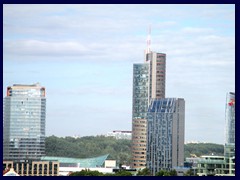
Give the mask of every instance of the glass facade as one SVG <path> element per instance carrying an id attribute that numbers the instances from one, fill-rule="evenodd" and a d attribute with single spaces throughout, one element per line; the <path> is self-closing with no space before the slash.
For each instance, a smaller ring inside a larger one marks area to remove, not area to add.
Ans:
<path id="1" fill-rule="evenodd" d="M 145 119 L 148 107 L 148 91 L 149 85 L 148 87 L 149 68 L 149 64 L 134 64 L 133 71 L 133 119 Z"/>
<path id="2" fill-rule="evenodd" d="M 145 63 L 143 64 L 134 64 L 133 67 L 133 92 L 132 123 L 132 156 L 133 160 L 132 165 L 134 168 L 138 168 L 145 167 L 146 165 L 146 118 L 148 106 L 149 86 L 149 64 Z"/>
<path id="3" fill-rule="evenodd" d="M 225 143 L 228 144 L 235 144 L 235 93 L 231 92 L 227 94 L 226 101 L 226 118 L 226 138 Z"/>
<path id="4" fill-rule="evenodd" d="M 41 156 L 45 155 L 45 127 L 46 107 L 45 88 L 40 86 L 38 84 L 34 85 L 15 85 L 8 87 L 7 91 L 7 95 L 4 99 L 4 107 L 3 136 L 3 159 L 6 160 L 22 161 L 23 160 L 37 160 L 41 158 Z"/>
<path id="5" fill-rule="evenodd" d="M 133 64 L 133 95 L 132 118 L 132 155 L 133 159 L 132 168 L 146 168 L 146 133 L 147 135 L 146 128 L 147 127 L 146 120 L 148 107 L 150 102 L 152 98 L 165 98 L 165 83 L 166 61 L 166 54 L 153 52 L 146 53 L 145 63 Z"/>
<path id="6" fill-rule="evenodd" d="M 170 170 L 174 167 L 183 166 L 184 156 L 184 120 L 185 104 L 184 99 L 168 98 L 161 99 L 152 99 L 151 103 L 148 110 L 147 117 L 147 166 L 154 175 L 161 170 Z"/>
<path id="7" fill-rule="evenodd" d="M 225 119 L 226 123 L 225 132 L 225 140 L 224 153 L 226 164 L 226 168 L 228 169 L 228 173 L 226 174 L 235 175 L 235 93 L 233 92 L 228 92 L 226 98 L 226 104 Z"/>
<path id="8" fill-rule="evenodd" d="M 109 154 L 108 154 L 100 156 L 91 158 L 75 158 L 63 157 L 59 157 L 45 156 L 41 158 L 41 160 L 46 161 L 56 161 L 60 163 L 60 167 L 67 167 L 71 165 L 71 164 L 78 167 L 90 168 L 103 167 L 104 165 L 105 160 L 108 158 Z"/>

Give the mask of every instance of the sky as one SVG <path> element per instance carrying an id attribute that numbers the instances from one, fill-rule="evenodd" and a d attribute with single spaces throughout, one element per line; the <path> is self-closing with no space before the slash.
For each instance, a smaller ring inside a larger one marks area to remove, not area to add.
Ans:
<path id="1" fill-rule="evenodd" d="M 151 25 L 151 50 L 160 53 L 166 53 L 166 97 L 185 98 L 185 142 L 193 141 L 208 142 L 224 144 L 226 92 L 235 92 L 235 5 L 229 4 L 179 4 L 175 5 L 171 4 L 117 4 L 88 4 L 71 5 L 65 4 L 59 5 L 43 4 L 39 5 L 23 4 L 3 4 L 3 97 L 6 97 L 6 87 L 15 84 L 32 84 L 38 82 L 46 88 L 47 107 L 46 112 L 46 136 L 56 135 L 60 137 L 76 135 L 80 136 L 101 135 L 114 130 L 132 130 L 132 85 L 133 63 L 143 63 L 149 25 Z"/>

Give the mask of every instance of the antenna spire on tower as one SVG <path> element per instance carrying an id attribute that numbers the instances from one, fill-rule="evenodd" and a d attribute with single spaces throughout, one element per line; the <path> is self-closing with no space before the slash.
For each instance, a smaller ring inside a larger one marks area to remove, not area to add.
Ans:
<path id="1" fill-rule="evenodd" d="M 149 61 L 149 57 L 148 54 L 151 53 L 151 25 L 149 25 L 148 33 L 147 40 L 147 46 L 144 52 L 144 62 L 145 62 Z"/>
<path id="2" fill-rule="evenodd" d="M 151 25 L 149 25 L 149 30 L 147 38 L 147 48 L 146 53 L 150 53 L 151 52 L 150 47 L 151 49 Z"/>

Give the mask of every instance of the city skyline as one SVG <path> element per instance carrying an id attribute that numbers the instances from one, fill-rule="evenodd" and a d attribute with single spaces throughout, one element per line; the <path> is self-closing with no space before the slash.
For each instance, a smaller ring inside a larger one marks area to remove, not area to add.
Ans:
<path id="1" fill-rule="evenodd" d="M 104 134 L 113 130 L 131 130 L 132 102 L 132 63 L 143 63 L 149 23 L 152 27 L 152 43 L 151 50 L 167 54 L 166 69 L 166 97 L 176 97 L 185 99 L 185 141 L 193 140 L 218 143 L 224 144 L 224 133 L 226 92 L 235 92 L 235 5 L 111 5 L 9 5 L 3 4 L 3 97 L 6 97 L 6 87 L 15 84 L 30 84 L 38 82 L 46 88 L 46 135 L 69 136 L 76 134 L 82 136 Z"/>

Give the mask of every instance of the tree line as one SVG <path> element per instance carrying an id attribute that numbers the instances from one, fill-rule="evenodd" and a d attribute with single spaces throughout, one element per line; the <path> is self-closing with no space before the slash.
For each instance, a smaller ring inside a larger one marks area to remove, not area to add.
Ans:
<path id="1" fill-rule="evenodd" d="M 46 137 L 45 142 L 46 156 L 58 156 L 62 157 L 83 158 L 88 158 L 95 157 L 107 154 L 109 154 L 108 159 L 112 159 L 117 161 L 117 164 L 121 164 L 130 165 L 131 159 L 131 142 L 130 140 L 120 139 L 115 139 L 114 137 L 96 136 L 87 136 L 79 138 L 67 137 L 63 137 L 49 136 L 51 137 Z"/>
<path id="2" fill-rule="evenodd" d="M 105 173 L 105 174 L 95 170 L 94 171 L 90 171 L 89 169 L 82 170 L 78 172 L 74 172 L 68 175 L 71 176 L 134 176 L 132 175 L 141 176 L 153 176 L 148 168 L 144 168 L 144 169 L 137 171 L 137 173 L 136 174 L 123 169 L 118 171 L 114 173 Z M 164 170 L 161 170 L 154 175 L 156 176 L 177 176 L 177 174 L 176 170 L 172 170 L 168 171 Z"/>
<path id="3" fill-rule="evenodd" d="M 62 157 L 83 158 L 87 158 L 99 156 L 106 154 L 109 154 L 108 159 L 112 159 L 116 160 L 118 165 L 121 164 L 130 165 L 131 161 L 131 140 L 117 139 L 113 137 L 97 136 L 87 136 L 79 138 L 67 137 L 62 137 L 50 136 L 46 138 L 45 142 L 46 144 L 46 156 L 58 156 Z M 224 146 L 219 144 L 207 143 L 192 143 L 190 144 L 185 144 L 184 149 L 185 147 L 185 158 L 193 154 L 197 156 L 206 155 L 223 155 L 224 150 Z"/>

